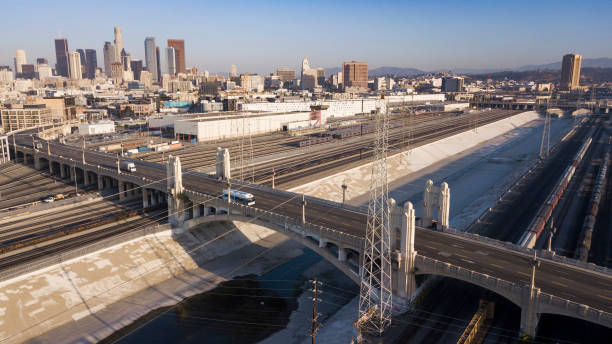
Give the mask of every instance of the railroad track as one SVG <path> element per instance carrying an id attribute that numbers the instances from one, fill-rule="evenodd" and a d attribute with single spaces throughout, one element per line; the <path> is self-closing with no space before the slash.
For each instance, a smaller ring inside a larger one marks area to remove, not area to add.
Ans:
<path id="1" fill-rule="evenodd" d="M 373 157 L 371 137 L 358 143 L 352 143 L 336 149 L 327 150 L 309 157 L 301 156 L 285 159 L 280 167 L 277 162 L 273 167 L 261 167 L 259 171 L 255 176 L 255 182 L 266 185 L 271 184 L 273 169 L 275 174 L 275 183 L 279 185 L 289 183 L 307 176 L 341 166 L 345 167 L 358 161 L 367 162 Z M 473 123 L 464 119 L 447 120 L 443 125 L 437 124 L 428 125 L 412 132 L 412 138 L 406 137 L 401 128 L 389 134 L 389 145 L 391 150 L 400 150 L 406 147 L 414 147 L 429 143 L 473 128 Z M 479 122 L 483 124 L 490 123 L 518 112 L 508 111 L 482 118 Z"/>
<path id="2" fill-rule="evenodd" d="M 44 258 L 48 256 L 64 252 L 124 233 L 141 228 L 148 225 L 153 225 L 166 223 L 167 209 L 150 211 L 145 217 L 133 217 L 127 220 L 127 222 L 109 227 L 103 230 L 94 231 L 77 236 L 68 240 L 61 240 L 56 242 L 44 244 L 39 244 L 35 249 L 22 252 L 0 258 L 0 271 L 38 259 Z"/>
<path id="3" fill-rule="evenodd" d="M 37 224 L 20 225 L 24 220 L 17 220 L 3 224 L 0 230 L 0 248 L 11 245 L 12 243 L 25 241 L 31 238 L 41 237 L 75 226 L 88 224 L 97 222 L 127 211 L 139 210 L 141 200 L 136 200 L 115 204 L 112 202 L 102 200 L 79 208 L 62 211 L 61 216 L 58 218 L 56 213 L 50 213 L 41 215 L 36 217 Z"/>

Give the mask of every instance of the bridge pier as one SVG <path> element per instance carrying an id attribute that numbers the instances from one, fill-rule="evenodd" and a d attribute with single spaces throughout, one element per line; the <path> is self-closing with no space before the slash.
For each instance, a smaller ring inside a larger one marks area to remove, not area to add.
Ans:
<path id="1" fill-rule="evenodd" d="M 443 228 L 449 228 L 450 200 L 450 190 L 447 183 L 443 182 L 439 187 L 435 187 L 432 180 L 427 180 L 424 190 L 423 199 L 423 214 L 421 223 L 423 227 L 431 227 L 433 223 L 434 213 L 434 209 L 437 209 L 436 219 L 438 224 Z"/>
<path id="2" fill-rule="evenodd" d="M 407 306 L 411 300 L 416 290 L 415 267 L 415 261 L 417 253 L 414 247 L 415 229 L 415 212 L 411 202 L 406 202 L 402 208 L 396 205 L 395 200 L 389 199 L 390 219 L 390 223 L 392 231 L 392 250 L 397 253 L 398 266 L 394 273 L 393 280 L 397 281 L 394 285 L 393 296 L 394 294 L 394 302 L 403 307 Z M 393 237 L 399 235 L 399 238 Z"/>
<path id="3" fill-rule="evenodd" d="M 345 262 L 347 259 L 347 252 L 345 248 L 339 247 L 338 250 L 338 260 L 342 262 Z"/>
<path id="4" fill-rule="evenodd" d="M 319 241 L 319 248 L 323 248 L 327 246 L 328 242 L 327 240 L 320 238 Z"/>
<path id="5" fill-rule="evenodd" d="M 537 328 L 539 320 L 539 316 L 538 307 L 540 295 L 540 289 L 526 285 L 521 289 L 521 315 L 520 330 L 521 336 L 526 335 L 530 336 L 531 338 L 535 338 L 537 332 Z"/>
<path id="6" fill-rule="evenodd" d="M 149 206 L 149 190 L 146 188 L 142 188 L 142 196 L 143 208 L 148 208 Z"/>
<path id="7" fill-rule="evenodd" d="M 185 209 L 184 190 L 182 182 L 182 171 L 179 157 L 170 155 L 168 158 L 167 171 L 167 187 L 168 215 L 168 219 L 173 228 L 173 232 L 176 234 L 180 234 L 183 230 L 183 225 L 185 218 Z"/>
<path id="8" fill-rule="evenodd" d="M 226 147 L 225 149 L 218 146 L 216 154 L 216 177 L 228 180 L 231 179 L 230 160 L 229 150 Z"/>
<path id="9" fill-rule="evenodd" d="M 97 178 L 97 182 L 98 190 L 101 191 L 104 189 L 104 185 L 103 180 L 104 177 L 98 173 Z"/>

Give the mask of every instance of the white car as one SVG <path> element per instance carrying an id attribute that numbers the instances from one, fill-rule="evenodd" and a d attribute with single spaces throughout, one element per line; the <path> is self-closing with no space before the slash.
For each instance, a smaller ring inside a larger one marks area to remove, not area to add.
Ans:
<path id="1" fill-rule="evenodd" d="M 49 203 L 54 202 L 55 198 L 53 196 L 49 196 L 45 198 L 42 201 L 46 203 Z"/>

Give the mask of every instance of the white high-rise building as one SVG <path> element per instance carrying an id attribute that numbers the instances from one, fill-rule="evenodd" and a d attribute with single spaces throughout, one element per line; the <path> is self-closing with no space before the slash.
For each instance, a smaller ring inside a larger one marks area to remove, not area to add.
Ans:
<path id="1" fill-rule="evenodd" d="M 114 38 L 115 54 L 115 59 L 117 59 L 113 62 L 122 62 L 121 59 L 123 48 L 124 50 L 124 45 L 122 37 L 121 28 L 119 27 L 114 27 L 114 34 L 115 40 Z"/>
<path id="2" fill-rule="evenodd" d="M 176 62 L 176 53 L 174 48 L 172 47 L 167 47 L 166 50 L 167 71 L 168 75 L 176 75 L 177 71 Z"/>
<path id="3" fill-rule="evenodd" d="M 69 55 L 69 74 L 71 79 L 82 79 L 82 72 L 81 67 L 80 54 L 77 52 L 70 52 Z"/>
<path id="4" fill-rule="evenodd" d="M 49 65 L 45 64 L 39 64 L 41 65 L 37 65 L 37 71 L 39 80 L 43 80 L 47 78 L 51 78 L 52 76 L 52 69 Z"/>
<path id="5" fill-rule="evenodd" d="M 116 60 L 116 50 L 114 46 L 114 45 L 109 42 L 105 42 L 104 49 L 103 47 L 104 64 L 104 68 L 105 74 L 109 77 L 111 77 L 112 73 L 112 65 Z"/>
<path id="6" fill-rule="evenodd" d="M 305 56 L 302 62 L 302 66 L 300 76 L 301 83 L 303 83 L 304 76 L 304 72 L 310 70 L 310 67 L 308 59 Z"/>
<path id="7" fill-rule="evenodd" d="M 147 71 L 149 71 L 151 74 L 153 82 L 158 82 L 159 80 L 157 61 L 156 54 L 156 46 L 154 37 L 147 37 L 144 42 L 145 48 L 145 59 Z"/>
<path id="8" fill-rule="evenodd" d="M 15 70 L 16 74 L 20 74 L 23 72 L 22 67 L 23 64 L 27 64 L 26 55 L 25 51 L 23 50 L 17 50 L 14 58 Z"/>
<path id="9" fill-rule="evenodd" d="M 14 80 L 13 72 L 11 70 L 7 69 L 3 70 L 0 70 L 0 83 L 5 82 L 10 82 Z"/>

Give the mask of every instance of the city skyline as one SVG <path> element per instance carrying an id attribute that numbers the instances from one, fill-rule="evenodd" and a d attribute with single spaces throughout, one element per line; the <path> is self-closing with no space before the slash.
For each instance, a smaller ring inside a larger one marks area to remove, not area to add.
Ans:
<path id="1" fill-rule="evenodd" d="M 237 65 L 241 71 L 266 74 L 283 67 L 297 68 L 305 55 L 318 67 L 340 67 L 343 62 L 352 60 L 367 61 L 372 68 L 383 66 L 411 67 L 427 71 L 463 68 L 514 68 L 523 65 L 558 61 L 558 57 L 571 52 L 579 53 L 587 58 L 612 57 L 612 46 L 596 43 L 612 40 L 612 25 L 605 15 L 612 9 L 612 4 L 594 1 L 577 3 L 544 1 L 536 3 L 490 4 L 478 1 L 457 5 L 449 3 L 439 9 L 429 5 L 409 5 L 392 2 L 351 7 L 345 2 L 330 4 L 315 2 L 310 5 L 267 2 L 258 5 L 243 3 L 240 11 L 231 14 L 221 5 L 210 3 L 180 2 L 190 11 L 170 12 L 161 4 L 153 1 L 147 9 L 152 16 L 133 16 L 144 4 L 137 2 L 122 5 L 123 11 L 102 21 L 92 20 L 96 13 L 88 4 L 75 2 L 70 6 L 74 20 L 58 23 L 54 14 L 61 11 L 50 4 L 35 1 L 42 10 L 33 15 L 36 26 L 17 20 L 21 15 L 12 16 L 2 23 L 18 34 L 6 37 L 3 50 L 0 54 L 0 65 L 13 65 L 15 50 L 25 50 L 29 58 L 45 57 L 54 66 L 53 40 L 61 33 L 73 49 L 95 49 L 101 57 L 104 41 L 111 41 L 114 26 L 121 27 L 124 46 L 133 58 L 145 59 L 143 40 L 153 36 L 163 50 L 168 39 L 177 38 L 186 40 L 186 67 L 195 66 L 202 70 L 227 73 L 231 64 Z M 319 25 L 296 24 L 303 10 L 317 10 L 331 14 L 343 12 L 343 18 L 322 21 Z M 364 23 L 381 22 L 358 35 L 353 34 L 348 22 L 357 20 Z M 206 13 L 207 26 L 219 30 L 193 30 L 192 23 L 202 20 L 202 13 Z M 25 9 L 6 3 L 7 11 L 21 13 Z M 584 26 L 564 26 L 564 22 L 589 22 Z M 226 21 L 229 13 L 233 20 Z"/>

